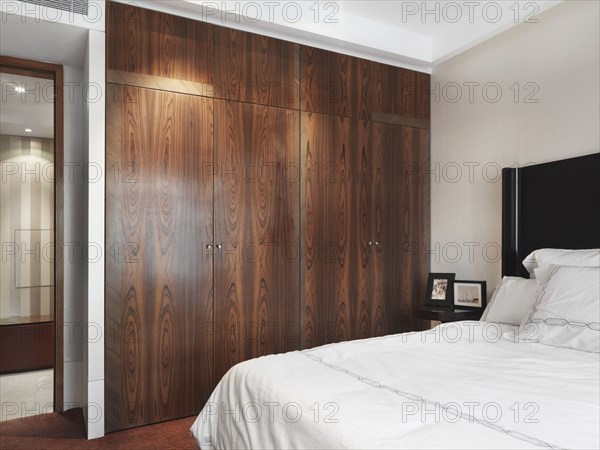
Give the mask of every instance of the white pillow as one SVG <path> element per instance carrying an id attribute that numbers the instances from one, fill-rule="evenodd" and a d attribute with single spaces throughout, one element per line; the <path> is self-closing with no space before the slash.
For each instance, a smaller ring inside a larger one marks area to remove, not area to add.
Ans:
<path id="1" fill-rule="evenodd" d="M 523 265 L 529 273 L 531 278 L 535 278 L 535 269 L 541 266 L 556 265 L 582 267 L 600 267 L 600 249 L 569 250 L 561 249 L 539 249 L 532 252 L 522 261 Z"/>
<path id="2" fill-rule="evenodd" d="M 536 298 L 536 294 L 538 286 L 535 280 L 517 277 L 509 277 L 505 276 L 500 282 L 493 295 L 481 318 L 482 321 L 503 323 L 519 325 L 528 318 Z"/>
<path id="3" fill-rule="evenodd" d="M 570 348 L 592 352 L 600 352 L 600 267 L 572 267 L 551 265 L 544 281 L 539 287 L 534 308 L 530 316 L 522 325 L 520 332 L 521 337 L 527 342 L 538 342 L 543 344 Z"/>
<path id="4" fill-rule="evenodd" d="M 534 274 L 533 278 L 537 281 L 538 284 L 543 284 L 546 278 L 549 271 L 552 266 L 548 265 L 545 265 L 537 267 L 534 270 Z"/>

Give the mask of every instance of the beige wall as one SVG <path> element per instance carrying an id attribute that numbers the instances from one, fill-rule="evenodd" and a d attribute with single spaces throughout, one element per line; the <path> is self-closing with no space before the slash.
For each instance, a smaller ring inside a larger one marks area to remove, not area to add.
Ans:
<path id="1" fill-rule="evenodd" d="M 54 308 L 54 194 L 53 169 L 54 146 L 52 139 L 32 138 L 0 135 L 0 161 L 2 166 L 0 189 L 0 238 L 2 245 L 2 257 L 0 261 L 0 319 L 46 315 L 52 315 Z"/>
<path id="2" fill-rule="evenodd" d="M 431 145 L 432 175 L 431 236 L 432 242 L 431 271 L 455 272 L 458 279 L 487 280 L 489 294 L 500 279 L 501 265 L 498 252 L 501 244 L 501 181 L 499 169 L 517 164 L 538 163 L 582 155 L 600 151 L 599 57 L 600 1 L 567 1 L 538 16 L 539 23 L 524 23 L 434 68 L 432 76 L 432 136 Z M 462 95 L 458 99 L 459 85 Z"/>

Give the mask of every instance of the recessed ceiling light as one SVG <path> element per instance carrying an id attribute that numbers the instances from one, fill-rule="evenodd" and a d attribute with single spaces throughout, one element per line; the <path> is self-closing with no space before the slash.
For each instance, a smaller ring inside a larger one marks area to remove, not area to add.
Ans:
<path id="1" fill-rule="evenodd" d="M 24 131 L 27 133 L 32 133 L 33 131 L 33 130 L 29 128 L 25 128 Z"/>

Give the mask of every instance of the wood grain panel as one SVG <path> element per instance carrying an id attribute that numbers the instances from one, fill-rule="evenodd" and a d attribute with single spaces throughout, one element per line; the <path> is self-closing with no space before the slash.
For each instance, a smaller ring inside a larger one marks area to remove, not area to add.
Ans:
<path id="1" fill-rule="evenodd" d="M 356 87 L 356 59 L 350 56 L 305 46 L 301 46 L 300 50 L 301 102 L 301 107 L 303 111 L 315 112 L 343 117 L 355 117 L 357 113 L 357 93 L 361 91 Z"/>
<path id="2" fill-rule="evenodd" d="M 373 147 L 379 143 L 381 135 L 371 127 L 369 122 L 359 121 L 356 127 L 356 159 L 358 166 L 358 181 L 353 192 L 353 210 L 354 235 L 352 240 L 357 257 L 354 262 L 355 268 L 355 287 L 353 291 L 357 296 L 353 304 L 352 316 L 357 338 L 366 338 L 371 337 L 374 320 L 372 308 L 373 298 L 373 281 L 371 275 L 371 268 L 373 257 L 373 235 L 374 231 L 372 217 L 373 176 L 372 167 Z"/>
<path id="3" fill-rule="evenodd" d="M 115 70 L 107 70 L 107 83 L 123 85 L 125 89 L 138 87 L 184 94 L 211 97 L 215 97 L 215 88 L 213 84 L 195 82 L 151 75 L 140 74 Z"/>
<path id="4" fill-rule="evenodd" d="M 127 4 L 115 2 L 108 2 L 107 41 L 107 69 L 192 81 L 202 83 L 212 83 L 214 63 L 213 56 L 213 38 L 214 28 L 211 24 L 140 8 Z"/>
<path id="5" fill-rule="evenodd" d="M 431 76 L 426 73 L 416 72 L 416 97 L 417 101 L 416 110 L 416 114 L 417 118 L 430 121 L 430 84 Z M 423 147 L 420 148 L 423 150 Z"/>
<path id="6" fill-rule="evenodd" d="M 300 46 L 300 88 L 302 96 L 300 106 L 301 110 L 344 117 L 351 117 L 370 121 L 374 114 L 393 115 L 401 117 L 404 122 L 417 119 L 419 124 L 429 120 L 429 90 L 430 76 L 427 74 L 310 47 Z M 410 125 L 405 122 L 395 124 Z"/>
<path id="7" fill-rule="evenodd" d="M 353 141 L 353 121 L 345 118 L 308 113 L 301 113 L 301 142 L 302 176 L 301 199 L 302 231 L 301 300 L 300 319 L 302 334 L 302 349 L 328 343 L 351 339 L 354 335 L 353 319 L 356 302 L 350 300 L 355 296 L 353 278 L 354 274 L 355 248 L 352 244 L 354 218 L 352 212 L 354 199 L 353 192 L 357 176 L 354 169 L 356 165 Z"/>
<path id="8" fill-rule="evenodd" d="M 418 130 L 418 140 L 416 160 L 418 161 L 418 181 L 417 210 L 418 222 L 416 225 L 420 230 L 420 245 L 418 253 L 418 258 L 416 262 L 416 273 L 413 281 L 416 285 L 416 289 L 417 293 L 413 302 L 413 318 L 416 312 L 421 305 L 421 300 L 425 298 L 425 294 L 427 279 L 430 269 L 430 256 L 426 250 L 431 247 L 431 213 L 430 154 L 430 144 L 431 134 L 430 130 Z M 418 330 L 427 329 L 430 324 L 424 321 L 420 321 L 413 319 L 417 322 L 410 328 Z"/>
<path id="9" fill-rule="evenodd" d="M 400 116 L 411 117 L 417 117 L 417 104 L 419 103 L 417 97 L 418 92 L 417 83 L 417 73 L 408 69 L 396 68 L 394 76 L 394 104 L 393 113 Z"/>
<path id="10" fill-rule="evenodd" d="M 424 233 L 426 191 L 422 169 L 427 153 L 427 131 L 379 123 L 305 113 L 301 117 L 303 170 L 302 199 L 303 245 L 301 311 L 303 348 L 348 339 L 364 338 L 418 329 L 419 325 L 414 318 L 428 269 L 421 252 L 422 244 L 429 238 Z M 330 249 L 324 253 L 325 259 L 320 261 L 319 248 Z M 342 334 L 340 324 L 344 324 Z"/>
<path id="11" fill-rule="evenodd" d="M 361 256 L 356 279 L 359 285 L 355 292 L 360 293 L 357 303 L 355 321 L 358 333 L 357 337 L 370 337 L 399 332 L 400 327 L 401 287 L 404 281 L 402 275 L 402 243 L 400 230 L 402 225 L 403 204 L 398 200 L 402 190 L 403 170 L 403 158 L 401 144 L 401 128 L 374 122 L 359 121 L 356 128 L 361 162 L 359 169 L 360 177 L 360 192 L 355 193 L 356 199 L 353 203 L 360 205 L 360 210 L 353 214 L 356 223 L 360 223 L 360 232 L 354 238 L 357 244 L 357 250 Z M 364 228 L 369 230 L 365 238 Z"/>
<path id="12" fill-rule="evenodd" d="M 374 267 L 374 275 L 383 294 L 383 300 L 376 304 L 381 318 L 380 322 L 385 324 L 383 330 L 384 334 L 398 333 L 401 329 L 402 318 L 401 311 L 403 304 L 401 294 L 410 277 L 406 277 L 401 269 L 405 263 L 403 258 L 405 242 L 402 231 L 405 216 L 416 214 L 415 205 L 407 204 L 400 200 L 403 195 L 411 195 L 404 191 L 405 174 L 404 157 L 404 149 L 402 139 L 403 128 L 389 125 L 381 125 L 384 134 L 383 145 L 379 147 L 374 158 L 373 171 L 378 174 L 377 193 L 373 201 L 373 220 L 382 224 L 375 226 L 376 240 L 381 244 L 376 247 L 377 257 Z M 375 329 L 374 334 L 379 335 L 382 329 Z"/>
<path id="13" fill-rule="evenodd" d="M 401 125 L 429 128 L 430 112 L 430 75 L 425 73 L 418 72 L 400 68 L 393 68 L 394 72 L 393 114 L 407 118 L 417 119 L 420 121 L 415 124 L 402 123 Z M 422 121 L 426 126 L 419 125 Z"/>
<path id="14" fill-rule="evenodd" d="M 391 278 L 389 273 L 398 269 L 397 259 L 399 254 L 397 244 L 397 225 L 396 220 L 400 206 L 399 202 L 392 200 L 398 196 L 397 182 L 400 178 L 398 173 L 397 154 L 398 149 L 394 146 L 393 127 L 375 123 L 370 123 L 371 133 L 370 141 L 372 158 L 370 166 L 371 170 L 372 187 L 370 201 L 370 217 L 372 225 L 371 239 L 373 243 L 371 250 L 373 256 L 370 268 L 370 273 L 372 288 L 369 294 L 369 309 L 373 319 L 373 325 L 369 336 L 379 336 L 397 331 L 397 314 L 394 314 L 399 306 L 398 292 L 397 288 L 401 281 L 399 275 L 395 272 Z M 391 264 L 392 268 L 388 270 Z"/>
<path id="15" fill-rule="evenodd" d="M 298 44 L 272 38 L 223 27 L 215 27 L 215 72 L 218 97 L 238 101 L 288 108 L 297 109 L 299 104 L 298 57 Z"/>
<path id="16" fill-rule="evenodd" d="M 129 96 L 111 95 L 107 103 L 107 248 L 109 252 L 106 262 L 106 430 L 112 431 L 198 413 L 212 388 L 214 375 L 212 369 L 213 348 L 212 259 L 204 251 L 204 244 L 212 242 L 213 176 L 212 101 L 203 98 L 141 89 L 137 89 L 133 102 Z M 108 86 L 114 94 L 119 92 L 119 86 Z"/>
<path id="17" fill-rule="evenodd" d="M 426 119 L 421 119 L 414 117 L 409 117 L 386 113 L 374 112 L 376 113 L 371 113 L 370 120 L 374 122 L 378 122 L 393 125 L 416 128 L 430 129 L 430 120 Z"/>
<path id="18" fill-rule="evenodd" d="M 217 173 L 215 188 L 215 240 L 224 247 L 215 250 L 215 291 L 216 367 L 217 379 L 234 364 L 253 357 L 299 349 L 298 313 L 299 235 L 299 151 L 298 113 L 290 110 L 226 101 L 215 101 L 215 166 Z"/>
<path id="19" fill-rule="evenodd" d="M 357 100 L 356 117 L 367 120 L 371 118 L 372 114 L 376 112 L 383 113 L 393 113 L 394 100 L 394 68 L 387 65 L 362 59 L 356 59 L 355 64 L 356 78 Z"/>
<path id="20" fill-rule="evenodd" d="M 53 317 L 50 317 L 48 321 L 35 323 L 20 323 L 0 325 L 0 375 L 14 373 L 45 369 L 54 367 L 54 345 L 55 327 Z"/>
<path id="21" fill-rule="evenodd" d="M 425 278 L 427 274 L 423 275 L 422 270 L 423 217 L 424 213 L 422 177 L 422 151 L 419 135 L 420 130 L 412 128 L 402 128 L 401 133 L 403 157 L 401 202 L 403 206 L 401 231 L 402 243 L 402 276 L 403 280 L 401 292 L 401 314 L 400 321 L 402 325 L 402 331 L 416 329 L 415 314 L 422 298 L 420 293 L 424 294 Z"/>

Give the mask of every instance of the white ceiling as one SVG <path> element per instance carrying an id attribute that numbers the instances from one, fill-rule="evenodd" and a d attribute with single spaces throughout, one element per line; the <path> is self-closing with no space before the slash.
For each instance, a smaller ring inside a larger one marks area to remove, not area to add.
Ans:
<path id="1" fill-rule="evenodd" d="M 52 80 L 28 77 L 4 73 L 0 73 L 0 79 L 2 98 L 0 117 L 0 134 L 7 135 L 47 138 L 53 138 L 54 132 L 53 106 L 54 84 Z M 17 92 L 16 87 L 24 88 L 26 92 Z M 26 128 L 32 129 L 31 133 L 25 132 Z"/>
<path id="2" fill-rule="evenodd" d="M 0 4 L 2 8 L 0 32 L 0 53 L 5 55 L 78 67 L 83 65 L 84 58 L 87 42 L 88 29 L 76 26 L 72 24 L 41 20 L 33 14 L 29 15 L 9 14 L 4 12 L 6 9 L 4 0 L 0 0 Z"/>
<path id="3" fill-rule="evenodd" d="M 234 28 L 266 35 L 402 67 L 429 72 L 438 64 L 524 21 L 534 21 L 536 15 L 562 2 L 563 0 L 530 1 L 502 0 L 493 1 L 399 0 L 298 0 L 294 1 L 246 0 L 116 0 L 123 2 Z M 103 1 L 97 1 L 100 19 L 79 24 L 64 15 L 56 22 L 40 20 L 24 13 L 9 14 L 16 2 L 10 0 L 0 0 L 2 7 L 2 23 L 0 29 L 0 53 L 75 66 L 82 66 L 87 40 L 87 27 L 102 30 L 104 26 Z"/>
<path id="4" fill-rule="evenodd" d="M 142 7 L 171 13 L 247 31 L 254 32 L 403 67 L 429 72 L 438 64 L 524 21 L 535 21 L 536 15 L 562 2 L 564 0 L 544 1 L 435 1 L 431 0 L 411 1 L 398 0 L 282 1 L 276 2 L 265 0 L 261 1 L 151 0 L 138 0 L 135 4 Z M 118 0 L 129 4 L 129 0 Z"/>

